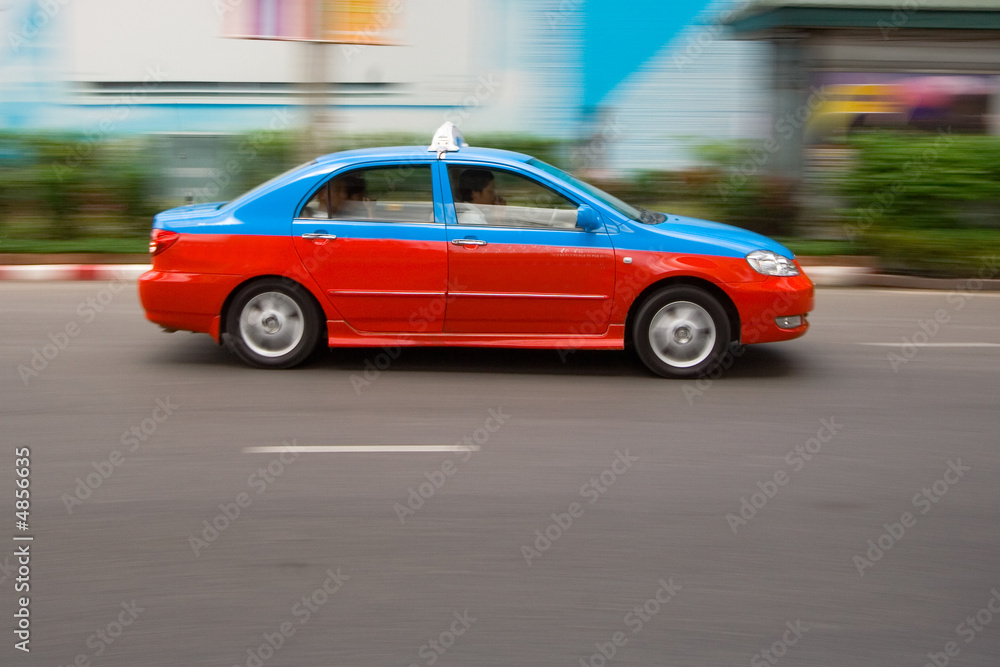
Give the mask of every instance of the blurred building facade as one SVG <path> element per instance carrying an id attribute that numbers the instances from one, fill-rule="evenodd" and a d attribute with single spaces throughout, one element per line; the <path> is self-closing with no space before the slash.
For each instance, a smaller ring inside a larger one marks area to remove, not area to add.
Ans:
<path id="1" fill-rule="evenodd" d="M 671 167 L 686 163 L 686 147 L 699 139 L 758 135 L 766 125 L 765 45 L 726 40 L 713 15 L 728 3 L 682 0 L 671 3 L 637 0 L 626 11 L 609 0 L 399 0 L 387 2 L 368 30 L 394 45 L 329 44 L 322 47 L 330 130 L 346 134 L 402 132 L 429 134 L 444 120 L 455 120 L 472 139 L 478 133 L 514 133 L 566 138 L 595 138 L 582 154 L 588 166 L 610 170 Z M 220 134 L 270 127 L 291 128 L 304 122 L 302 84 L 310 78 L 311 45 L 285 41 L 226 39 L 227 22 L 250 5 L 279 5 L 278 0 L 86 0 L 5 0 L 0 13 L 0 103 L 0 127 L 15 129 L 43 129 L 109 133 Z"/>
<path id="2" fill-rule="evenodd" d="M 160 133 L 178 137 L 211 136 L 264 128 L 289 130 L 305 123 L 310 111 L 302 89 L 318 71 L 325 82 L 319 98 L 329 102 L 325 131 L 344 134 L 431 133 L 443 120 L 453 120 L 474 141 L 478 133 L 518 133 L 580 140 L 579 167 L 611 175 L 635 169 L 677 169 L 692 163 L 692 147 L 711 140 L 783 138 L 782 119 L 806 107 L 810 123 L 817 103 L 809 95 L 825 86 L 896 85 L 885 75 L 926 73 L 975 74 L 981 78 L 960 85 L 991 87 L 1000 68 L 1000 50 L 982 17 L 999 15 L 1000 0 L 910 0 L 897 7 L 877 0 L 795 1 L 632 0 L 389 0 L 380 3 L 366 33 L 392 45 L 330 44 L 320 47 L 298 42 L 224 38 L 239 12 L 278 16 L 285 0 L 5 0 L 0 7 L 0 126 L 9 129 L 73 130 L 97 134 Z M 790 174 L 798 171 L 809 128 L 804 120 L 778 148 L 773 167 Z M 994 128 L 992 106 L 982 111 L 985 129 Z M 870 104 L 868 116 L 881 112 Z"/>
<path id="3" fill-rule="evenodd" d="M 754 0 L 726 19 L 735 37 L 768 44 L 771 57 L 769 84 L 774 131 L 772 170 L 793 178 L 805 169 L 809 155 L 834 145 L 852 132 L 865 128 L 906 128 L 929 131 L 1000 134 L 1000 0 L 907 0 L 890 4 L 876 0 Z"/>

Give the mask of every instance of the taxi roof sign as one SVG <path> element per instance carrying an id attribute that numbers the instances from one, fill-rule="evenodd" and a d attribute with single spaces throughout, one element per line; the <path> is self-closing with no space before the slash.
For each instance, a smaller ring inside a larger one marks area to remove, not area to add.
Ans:
<path id="1" fill-rule="evenodd" d="M 458 127 L 453 123 L 449 121 L 439 127 L 434 136 L 428 151 L 437 152 L 439 157 L 448 152 L 457 152 L 463 147 L 467 147 L 468 144 Z"/>

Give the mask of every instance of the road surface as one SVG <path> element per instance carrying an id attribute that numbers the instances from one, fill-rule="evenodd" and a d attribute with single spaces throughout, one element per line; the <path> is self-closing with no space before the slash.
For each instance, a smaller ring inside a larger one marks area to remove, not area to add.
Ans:
<path id="1" fill-rule="evenodd" d="M 246 369 L 206 336 L 163 332 L 143 319 L 133 285 L 109 283 L 0 284 L 4 509 L 7 517 L 0 573 L 5 630 L 0 660 L 3 665 L 431 666 L 666 665 L 920 666 L 926 664 L 995 667 L 1000 653 L 1000 417 L 1000 297 L 976 293 L 820 290 L 811 333 L 799 341 L 749 348 L 722 378 L 698 383 L 655 379 L 625 353 L 463 350 L 337 351 L 292 372 Z M 30 543 L 30 655 L 15 649 L 17 549 Z M 15 448 L 30 449 L 30 530 L 15 529 Z"/>

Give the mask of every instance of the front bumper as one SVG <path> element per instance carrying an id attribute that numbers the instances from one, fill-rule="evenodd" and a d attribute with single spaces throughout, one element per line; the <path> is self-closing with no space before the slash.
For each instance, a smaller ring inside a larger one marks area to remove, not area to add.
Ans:
<path id="1" fill-rule="evenodd" d="M 740 343 L 745 344 L 776 342 L 794 339 L 804 335 L 810 326 L 805 316 L 814 309 L 814 283 L 804 274 L 792 277 L 770 277 L 760 282 L 723 285 L 738 309 L 740 318 Z M 775 319 L 802 316 L 801 325 L 790 328 L 781 327 Z"/>

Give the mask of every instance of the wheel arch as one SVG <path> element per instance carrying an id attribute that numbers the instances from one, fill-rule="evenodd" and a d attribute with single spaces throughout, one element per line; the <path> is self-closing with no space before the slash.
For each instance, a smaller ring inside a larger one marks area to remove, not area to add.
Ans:
<path id="1" fill-rule="evenodd" d="M 624 333 L 626 345 L 631 345 L 635 318 L 642 305 L 651 295 L 664 288 L 676 286 L 688 286 L 700 288 L 717 298 L 728 318 L 733 339 L 738 342 L 741 337 L 741 323 L 738 309 L 733 301 L 727 293 L 715 283 L 695 276 L 682 275 L 666 277 L 652 283 L 636 296 L 631 305 L 627 314 Z"/>
<path id="2" fill-rule="evenodd" d="M 326 329 L 327 315 L 323 307 L 311 289 L 299 281 L 289 277 L 275 274 L 265 274 L 248 278 L 237 285 L 230 291 L 223 303 L 220 312 L 219 341 L 221 345 L 224 334 L 228 333 L 227 326 L 229 311 L 236 295 L 246 287 L 255 283 L 271 280 L 275 280 L 301 288 L 310 298 L 320 321 L 321 335 L 326 340 Z"/>

